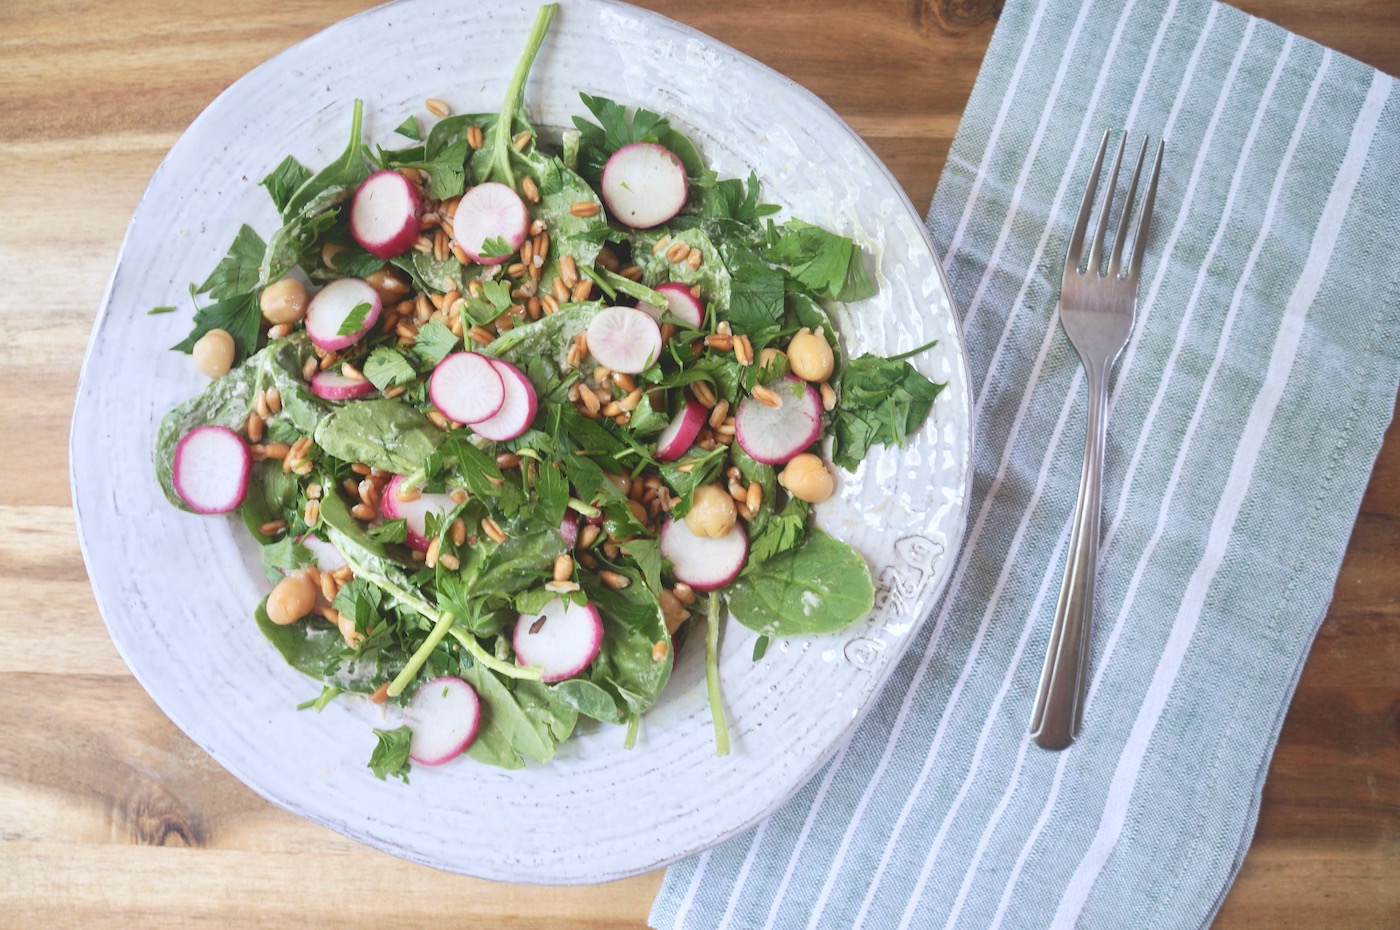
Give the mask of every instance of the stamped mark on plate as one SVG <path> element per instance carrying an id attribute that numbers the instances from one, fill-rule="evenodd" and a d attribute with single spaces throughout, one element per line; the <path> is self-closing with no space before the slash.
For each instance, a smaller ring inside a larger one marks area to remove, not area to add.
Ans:
<path id="1" fill-rule="evenodd" d="M 921 596 L 933 581 L 937 564 L 944 552 L 942 545 L 924 536 L 912 535 L 900 538 L 894 545 L 896 560 L 881 572 L 874 600 L 874 609 L 861 636 L 849 640 L 844 646 L 843 653 L 848 662 L 867 671 L 875 667 L 881 654 L 895 638 L 905 635 L 917 619 L 913 613 Z"/>

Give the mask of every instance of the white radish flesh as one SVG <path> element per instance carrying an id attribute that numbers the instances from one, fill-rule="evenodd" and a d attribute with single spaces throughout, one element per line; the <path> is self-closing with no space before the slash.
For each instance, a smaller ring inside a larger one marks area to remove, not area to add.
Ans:
<path id="1" fill-rule="evenodd" d="M 313 376 L 310 383 L 312 393 L 326 400 L 339 401 L 354 399 L 373 393 L 375 388 L 372 383 L 364 379 L 357 381 L 347 378 L 339 372 L 332 369 L 324 371 L 317 371 Z"/>
<path id="2" fill-rule="evenodd" d="M 811 385 L 795 377 L 789 376 L 768 386 L 783 401 L 779 407 L 770 407 L 750 396 L 741 401 L 735 416 L 736 438 L 742 448 L 756 461 L 772 465 L 783 464 L 808 448 L 819 437 L 822 409 L 820 396 Z"/>
<path id="3" fill-rule="evenodd" d="M 644 303 L 637 304 L 639 309 L 643 309 L 659 321 L 663 311 L 668 312 L 691 328 L 698 329 L 704 324 L 704 307 L 700 300 L 692 294 L 689 286 L 679 282 L 668 282 L 656 286 L 654 290 L 666 297 L 667 307 L 658 309 Z"/>
<path id="4" fill-rule="evenodd" d="M 457 757 L 469 747 L 477 735 L 481 716 L 480 700 L 476 692 L 467 682 L 455 677 L 439 677 L 426 682 L 417 689 L 405 711 L 405 721 L 412 731 L 408 757 L 415 762 L 427 766 L 441 765 Z"/>
<path id="5" fill-rule="evenodd" d="M 383 259 L 395 258 L 413 246 L 419 233 L 418 211 L 421 205 L 421 198 L 415 186 L 397 171 L 385 169 L 373 173 L 360 184 L 352 198 L 349 214 L 349 226 L 352 237 L 369 253 Z"/>
<path id="6" fill-rule="evenodd" d="M 538 612 L 520 615 L 513 636 L 513 645 L 520 665 L 540 666 L 543 682 L 556 682 L 575 676 L 587 668 L 599 651 L 603 636 L 603 627 L 599 613 L 591 604 L 580 605 L 557 598 L 550 601 Z"/>
<path id="7" fill-rule="evenodd" d="M 320 290 L 309 302 L 305 319 L 306 330 L 314 344 L 328 351 L 337 351 L 351 346 L 372 329 L 379 317 L 382 307 L 379 293 L 363 279 L 343 278 L 332 282 Z M 352 332 L 341 334 L 347 320 L 362 305 L 368 305 L 361 322 Z"/>
<path id="8" fill-rule="evenodd" d="M 670 519 L 664 524 L 660 532 L 659 543 L 660 555 L 671 561 L 675 577 L 698 591 L 711 591 L 724 587 L 736 578 L 744 566 L 748 551 L 747 535 L 741 525 L 737 522 L 724 537 L 714 538 L 694 534 L 683 519 Z"/>
<path id="9" fill-rule="evenodd" d="M 534 420 L 537 410 L 537 396 L 534 388 L 528 377 L 512 364 L 492 358 L 491 362 L 500 375 L 505 391 L 504 401 L 497 413 L 488 419 L 474 424 L 471 427 L 476 434 L 493 441 L 507 441 L 523 434 Z"/>
<path id="10" fill-rule="evenodd" d="M 221 426 L 206 425 L 193 429 L 180 440 L 175 449 L 172 468 L 173 482 L 176 491 L 193 512 L 204 514 L 215 514 L 231 512 L 241 506 L 247 492 L 251 467 L 251 455 L 243 439 L 232 430 Z"/>
<path id="11" fill-rule="evenodd" d="M 421 493 L 415 500 L 405 501 L 399 499 L 398 492 L 405 479 L 400 475 L 394 475 L 385 487 L 380 503 L 381 514 L 389 520 L 404 519 L 406 523 L 406 545 L 420 552 L 428 550 L 429 542 L 427 536 L 426 519 L 428 514 L 435 513 L 440 517 L 452 509 L 456 504 L 449 495 L 441 493 Z"/>
<path id="12" fill-rule="evenodd" d="M 503 264 L 521 245 L 525 239 L 529 221 L 528 211 L 523 201 L 509 186 L 495 182 L 487 182 L 469 189 L 460 199 L 453 215 L 453 236 L 470 259 L 483 265 Z M 506 254 L 498 254 L 486 248 L 488 240 L 501 240 L 506 248 Z"/>
<path id="13" fill-rule="evenodd" d="M 615 371 L 630 374 L 639 374 L 658 360 L 662 345 L 660 330 L 654 318 L 645 311 L 627 307 L 614 306 L 605 308 L 594 316 L 587 329 L 587 340 L 590 353 L 601 364 Z"/>
<path id="14" fill-rule="evenodd" d="M 308 533 L 300 537 L 297 542 L 306 548 L 312 553 L 316 567 L 323 572 L 333 572 L 348 564 L 343 554 L 332 544 L 317 537 L 313 534 Z"/>
<path id="15" fill-rule="evenodd" d="M 558 528 L 566 548 L 573 548 L 577 540 L 578 534 L 578 520 L 574 513 L 567 509 Z"/>
<path id="16" fill-rule="evenodd" d="M 684 207 L 688 194 L 688 184 L 684 167 L 679 158 L 669 149 L 654 143 L 634 143 L 618 149 L 605 163 L 600 186 L 602 196 L 611 216 L 625 225 L 639 229 L 651 228 L 672 219 Z"/>
<path id="17" fill-rule="evenodd" d="M 491 361 L 484 356 L 471 352 L 459 352 L 447 356 L 437 364 L 430 379 L 429 392 L 433 404 L 447 417 L 460 423 L 477 423 L 493 416 L 500 410 L 505 400 L 505 388 L 500 375 Z"/>
<path id="18" fill-rule="evenodd" d="M 673 461 L 680 458 L 692 446 L 705 423 L 709 412 L 704 406 L 687 394 L 684 399 L 684 405 L 657 439 L 657 459 L 664 461 Z"/>

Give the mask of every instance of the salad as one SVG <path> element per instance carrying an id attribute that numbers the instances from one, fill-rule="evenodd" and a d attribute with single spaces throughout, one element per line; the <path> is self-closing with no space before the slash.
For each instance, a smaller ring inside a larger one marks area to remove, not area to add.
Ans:
<path id="1" fill-rule="evenodd" d="M 154 451 L 155 474 L 172 504 L 197 513 L 238 513 L 261 549 L 271 593 L 254 610 L 256 625 L 289 664 L 322 683 L 321 693 L 302 707 L 319 709 L 345 693 L 403 706 L 404 726 L 381 730 L 369 767 L 381 778 L 460 757 L 509 768 L 548 761 L 583 717 L 625 727 L 628 748 L 668 680 L 678 648 L 703 648 L 717 753 L 729 751 L 717 671 L 719 624 L 725 614 L 758 632 L 756 662 L 772 637 L 837 632 L 870 612 L 875 588 L 863 556 L 813 525 L 813 507 L 834 493 L 833 465 L 853 470 L 872 444 L 899 443 L 920 427 L 939 390 L 903 357 L 844 357 L 823 302 L 855 302 L 875 293 L 857 244 L 763 203 L 757 178 L 718 178 L 688 138 L 662 115 L 581 94 L 586 111 L 555 147 L 541 139 L 523 106 L 525 81 L 557 7 L 541 7 L 499 113 L 451 115 L 446 103 L 429 99 L 430 129 L 411 116 L 398 125 L 399 148 L 364 143 L 362 102 L 354 101 L 347 148 L 316 173 L 288 156 L 262 181 L 282 220 L 267 241 L 246 224 L 205 282 L 192 288 L 194 328 L 178 346 L 212 382 L 161 420 Z"/>

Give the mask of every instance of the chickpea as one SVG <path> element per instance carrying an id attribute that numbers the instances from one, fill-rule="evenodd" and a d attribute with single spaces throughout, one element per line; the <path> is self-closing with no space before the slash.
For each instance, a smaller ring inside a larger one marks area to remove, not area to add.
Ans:
<path id="1" fill-rule="evenodd" d="M 802 453 L 790 460 L 778 476 L 778 483 L 788 490 L 796 498 L 811 503 L 819 503 L 829 498 L 835 489 L 833 477 L 819 457 L 810 453 Z"/>
<path id="2" fill-rule="evenodd" d="M 305 572 L 298 572 L 284 578 L 273 590 L 267 600 L 266 611 L 269 619 L 276 625 L 290 625 L 312 611 L 316 605 L 319 589 Z"/>
<path id="3" fill-rule="evenodd" d="M 272 325 L 290 324 L 301 320 L 305 315 L 308 303 L 308 294 L 303 284 L 298 279 L 289 277 L 280 280 L 266 287 L 260 296 L 260 309 L 265 320 Z"/>
<path id="4" fill-rule="evenodd" d="M 688 618 L 689 614 L 688 610 L 670 590 L 663 589 L 660 594 L 659 601 L 667 628 L 669 633 L 673 635 Z"/>
<path id="5" fill-rule="evenodd" d="M 697 536 L 720 538 L 726 535 L 734 525 L 737 513 L 734 500 L 729 493 L 717 485 L 703 485 L 696 489 L 693 495 L 691 508 L 686 513 L 685 520 L 687 527 Z"/>
<path id="6" fill-rule="evenodd" d="M 192 358 L 197 369 L 203 374 L 212 379 L 219 378 L 229 371 L 233 362 L 235 349 L 233 338 L 227 331 L 220 329 L 212 329 L 203 335 L 192 348 Z"/>
<path id="7" fill-rule="evenodd" d="M 631 480 L 628 476 L 605 473 L 604 477 L 614 485 L 624 495 L 629 495 L 631 488 Z"/>
<path id="8" fill-rule="evenodd" d="M 770 346 L 763 349 L 759 356 L 758 362 L 760 370 L 769 368 L 777 357 L 786 355 L 782 350 Z"/>
<path id="9" fill-rule="evenodd" d="M 356 630 L 355 622 L 353 618 L 341 615 L 337 621 L 337 627 L 347 645 L 356 649 L 364 640 L 364 636 Z"/>
<path id="10" fill-rule="evenodd" d="M 822 334 L 813 332 L 807 328 L 803 328 L 793 336 L 787 349 L 790 372 L 808 382 L 825 382 L 831 375 L 834 369 L 834 356 L 830 345 Z"/>
<path id="11" fill-rule="evenodd" d="M 409 293 L 409 283 L 387 266 L 363 279 L 372 286 L 379 295 L 383 304 L 387 307 L 398 303 Z"/>
<path id="12" fill-rule="evenodd" d="M 334 261 L 334 257 L 338 254 L 347 251 L 345 247 L 332 242 L 327 242 L 322 246 L 321 257 L 322 263 L 329 269 L 333 271 L 337 271 Z"/>

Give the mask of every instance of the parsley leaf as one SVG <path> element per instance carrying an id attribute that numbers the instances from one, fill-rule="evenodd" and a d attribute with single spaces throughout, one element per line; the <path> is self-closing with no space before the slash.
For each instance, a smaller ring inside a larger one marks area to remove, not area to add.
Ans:
<path id="1" fill-rule="evenodd" d="M 227 254 L 218 264 L 208 278 L 195 293 L 208 294 L 216 300 L 223 300 L 245 294 L 257 288 L 260 277 L 260 268 L 266 249 L 265 241 L 248 225 L 243 223 Z"/>
<path id="2" fill-rule="evenodd" d="M 410 363 L 400 352 L 386 346 L 381 346 L 374 349 L 367 358 L 363 367 L 363 372 L 368 380 L 381 392 L 390 386 L 397 384 L 409 385 L 416 377 L 416 372 Z"/>
<path id="3" fill-rule="evenodd" d="M 459 343 L 459 338 L 440 320 L 434 319 L 419 330 L 412 350 L 415 357 L 427 366 L 434 366 L 454 350 Z"/>
<path id="4" fill-rule="evenodd" d="M 852 240 L 798 220 L 793 220 L 774 231 L 766 252 L 768 259 L 787 265 L 794 279 L 818 296 L 844 302 L 851 302 L 872 296 L 876 291 L 865 270 L 863 254 Z"/>
<path id="5" fill-rule="evenodd" d="M 410 115 L 393 131 L 414 141 L 421 141 L 422 137 L 419 130 L 416 118 Z"/>
<path id="6" fill-rule="evenodd" d="M 866 354 L 850 361 L 843 376 L 841 398 L 832 414 L 834 439 L 831 461 L 849 470 L 855 470 L 871 445 L 900 443 L 918 428 L 931 409 L 935 397 L 947 385 L 932 382 L 906 361 L 882 358 Z"/>
<path id="7" fill-rule="evenodd" d="M 760 186 L 756 173 L 751 171 L 746 182 L 735 179 L 719 179 L 714 172 L 707 172 L 698 179 L 697 186 L 700 191 L 700 216 L 735 220 L 752 228 L 757 228 L 762 218 L 778 212 L 781 208 L 776 204 L 760 203 Z"/>
<path id="8" fill-rule="evenodd" d="M 333 608 L 344 616 L 354 619 L 357 629 L 363 630 L 374 623 L 380 615 L 383 595 L 379 588 L 359 578 L 352 578 L 350 582 L 341 587 L 333 603 Z"/>
<path id="9" fill-rule="evenodd" d="M 406 540 L 407 532 L 406 519 L 392 519 L 368 527 L 367 532 L 370 538 L 381 543 L 402 543 Z"/>
<path id="10" fill-rule="evenodd" d="M 796 548 L 805 539 L 809 509 L 808 504 L 796 498 L 791 498 L 782 510 L 774 514 L 751 542 L 745 572 L 754 567 L 782 553 Z"/>
<path id="11" fill-rule="evenodd" d="M 260 185 L 267 190 L 279 214 L 284 214 L 294 192 L 302 186 L 311 176 L 311 172 L 292 156 L 288 155 L 278 166 L 261 181 Z"/>
<path id="12" fill-rule="evenodd" d="M 507 257 L 513 254 L 515 250 L 501 236 L 492 236 L 484 240 L 480 254 L 485 258 L 500 258 Z"/>
<path id="13" fill-rule="evenodd" d="M 350 312 L 343 320 L 337 331 L 337 336 L 350 336 L 356 334 L 364 327 L 365 321 L 372 308 L 371 303 L 363 302 L 354 306 Z"/>
<path id="14" fill-rule="evenodd" d="M 393 730 L 374 729 L 378 742 L 367 765 L 380 780 L 385 780 L 390 776 L 398 777 L 407 783 L 410 767 L 408 755 L 412 737 L 412 730 L 405 725 Z"/>
<path id="15" fill-rule="evenodd" d="M 731 272 L 729 319 L 736 332 L 748 334 L 755 343 L 755 348 L 761 348 L 760 342 L 772 337 L 763 330 L 776 330 L 783 320 L 785 291 L 783 273 L 756 259 L 738 262 L 737 258 Z"/>
<path id="16" fill-rule="evenodd" d="M 265 573 L 269 580 L 280 580 L 284 573 L 288 573 L 315 562 L 315 556 L 309 549 L 289 534 L 262 548 L 263 565 Z"/>
<path id="17" fill-rule="evenodd" d="M 215 329 L 225 330 L 233 337 L 237 353 L 236 361 L 256 351 L 262 317 L 257 295 L 249 293 L 197 308 L 193 329 L 186 339 L 171 348 L 190 354 L 196 342 L 209 331 Z"/>
<path id="18" fill-rule="evenodd" d="M 579 172 L 596 187 L 600 180 L 604 164 L 613 153 L 627 145 L 640 142 L 660 143 L 670 130 L 669 122 L 659 114 L 640 108 L 636 109 L 629 120 L 626 108 L 612 100 L 580 93 L 583 103 L 598 121 L 597 125 L 580 116 L 573 116 L 573 122 L 580 134 L 579 157 Z"/>

